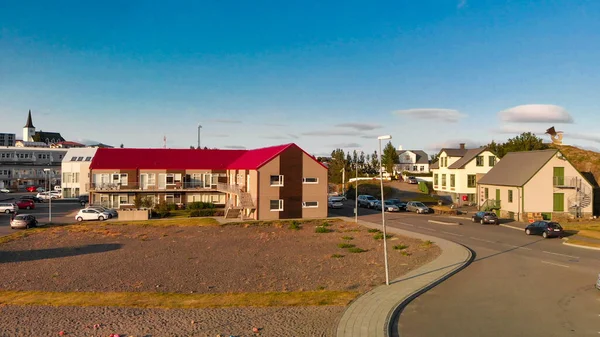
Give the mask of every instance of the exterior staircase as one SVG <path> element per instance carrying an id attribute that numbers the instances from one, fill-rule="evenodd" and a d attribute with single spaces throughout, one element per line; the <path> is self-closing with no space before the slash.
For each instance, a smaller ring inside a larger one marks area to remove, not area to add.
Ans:
<path id="1" fill-rule="evenodd" d="M 489 211 L 498 210 L 501 208 L 500 204 L 500 200 L 491 199 L 487 199 L 479 208 L 480 211 Z"/>
<path id="2" fill-rule="evenodd" d="M 238 205 L 234 205 L 230 198 L 227 204 L 224 217 L 227 218 L 239 218 L 243 219 L 244 211 L 248 210 L 250 214 L 254 213 L 256 209 L 250 193 L 242 191 L 237 185 L 232 185 L 224 183 L 218 183 L 216 188 L 220 191 L 228 194 L 237 196 L 238 201 Z"/>
<path id="3" fill-rule="evenodd" d="M 585 208 L 590 206 L 592 202 L 592 197 L 593 191 L 591 191 L 583 184 L 579 183 L 579 186 L 576 187 L 576 192 L 568 198 L 569 211 L 573 216 L 578 217 L 581 215 L 581 210 Z"/>

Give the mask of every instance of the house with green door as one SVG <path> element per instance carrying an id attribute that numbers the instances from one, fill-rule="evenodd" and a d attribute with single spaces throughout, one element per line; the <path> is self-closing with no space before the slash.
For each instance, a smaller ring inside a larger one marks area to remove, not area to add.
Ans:
<path id="1" fill-rule="evenodd" d="M 537 151 L 511 152 L 507 154 L 484 176 L 477 183 L 477 199 L 480 210 L 496 211 L 500 217 L 513 219 L 519 221 L 526 221 L 535 215 L 558 221 L 565 218 L 586 217 L 591 217 L 593 213 L 593 186 L 567 159 L 559 150 L 555 149 Z"/>

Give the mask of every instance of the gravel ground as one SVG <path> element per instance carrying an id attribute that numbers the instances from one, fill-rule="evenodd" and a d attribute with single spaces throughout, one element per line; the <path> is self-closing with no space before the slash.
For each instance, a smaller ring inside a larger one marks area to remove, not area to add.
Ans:
<path id="1" fill-rule="evenodd" d="M 330 233 L 315 233 L 315 226 L 320 223 L 304 223 L 300 231 L 281 226 L 253 226 L 233 225 L 216 227 L 173 227 L 121 226 L 108 223 L 94 223 L 51 228 L 18 240 L 2 244 L 0 254 L 0 290 L 80 291 L 205 293 L 326 290 L 350 290 L 364 292 L 384 282 L 382 240 L 377 240 L 364 228 L 351 223 L 331 222 Z M 225 336 L 249 336 L 252 324 L 265 327 L 260 336 L 330 336 L 344 307 L 239 308 L 178 310 L 145 309 L 2 306 L 1 336 L 51 336 L 64 329 L 75 336 L 92 336 L 95 331 L 85 328 L 101 322 L 115 331 L 108 332 L 138 336 L 215 336 L 220 332 Z M 434 245 L 426 246 L 416 239 L 393 237 L 388 240 L 390 276 L 395 278 L 437 257 L 441 251 Z M 367 251 L 362 253 L 352 253 L 337 246 L 345 241 Z M 392 248 L 399 244 L 407 245 L 407 254 Z"/>

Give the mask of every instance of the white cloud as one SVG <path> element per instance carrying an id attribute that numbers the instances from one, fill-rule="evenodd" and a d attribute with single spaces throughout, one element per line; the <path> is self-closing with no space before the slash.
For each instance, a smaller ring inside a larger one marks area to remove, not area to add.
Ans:
<path id="1" fill-rule="evenodd" d="M 596 134 L 590 134 L 574 133 L 570 133 L 566 132 L 564 133 L 563 134 L 563 142 L 571 138 L 574 139 L 591 141 L 592 142 L 600 143 L 600 135 Z"/>
<path id="2" fill-rule="evenodd" d="M 86 145 L 94 145 L 102 143 L 102 142 L 94 140 L 83 138 L 78 139 L 72 140 L 78 143 L 80 143 Z"/>
<path id="3" fill-rule="evenodd" d="M 358 137 L 365 139 L 372 139 L 377 140 L 378 136 L 379 135 L 361 135 Z"/>
<path id="4" fill-rule="evenodd" d="M 294 134 L 288 134 L 289 137 L 295 139 L 301 138 L 300 137 Z"/>
<path id="5" fill-rule="evenodd" d="M 591 146 L 586 146 L 574 144 L 571 146 L 586 150 L 600 153 L 600 148 L 595 147 Z"/>
<path id="6" fill-rule="evenodd" d="M 279 123 L 263 123 L 263 125 L 268 126 L 275 126 L 279 127 L 283 126 L 287 126 L 287 125 Z"/>
<path id="7" fill-rule="evenodd" d="M 338 148 L 359 148 L 363 145 L 360 144 L 351 142 L 352 143 L 340 143 L 331 145 L 331 147 Z"/>
<path id="8" fill-rule="evenodd" d="M 573 123 L 573 119 L 569 112 L 564 108 L 559 106 L 546 104 L 529 104 L 525 105 L 521 105 L 499 112 L 500 119 L 505 122 L 520 123 Z"/>
<path id="9" fill-rule="evenodd" d="M 382 128 L 382 126 L 378 124 L 362 123 L 341 123 L 343 124 L 338 124 L 334 126 L 339 127 L 352 128 L 360 131 L 367 131 Z"/>
<path id="10" fill-rule="evenodd" d="M 393 110 L 392 114 L 402 117 L 407 117 L 419 119 L 438 120 L 453 123 L 458 122 L 462 118 L 467 116 L 461 113 L 457 110 L 450 109 L 430 108 L 419 108 L 415 109 L 400 110 L 394 111 Z"/>
<path id="11" fill-rule="evenodd" d="M 424 150 L 435 151 L 437 152 L 443 148 L 452 148 L 456 149 L 459 148 L 461 143 L 465 143 L 465 148 L 470 149 L 478 148 L 485 145 L 479 141 L 475 141 L 470 139 L 456 139 L 452 140 L 448 140 L 443 142 L 435 143 L 430 144 L 426 146 Z"/>
<path id="12" fill-rule="evenodd" d="M 310 136 L 357 136 L 357 132 L 355 131 L 351 131 L 331 130 L 319 130 L 315 131 L 312 131 L 301 133 L 301 135 Z"/>
<path id="13" fill-rule="evenodd" d="M 233 145 L 226 145 L 228 146 L 223 146 L 223 148 L 228 149 L 246 149 L 246 147 L 245 146 Z"/>

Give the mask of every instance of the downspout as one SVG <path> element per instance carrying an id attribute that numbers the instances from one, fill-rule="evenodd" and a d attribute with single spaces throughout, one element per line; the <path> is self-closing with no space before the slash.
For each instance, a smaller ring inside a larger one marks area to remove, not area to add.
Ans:
<path id="1" fill-rule="evenodd" d="M 524 214 L 524 186 L 521 186 L 521 194 L 520 192 L 521 204 L 520 213 L 523 214 Z M 522 216 L 521 219 L 523 218 Z M 519 221 L 521 221 L 520 219 Z"/>

